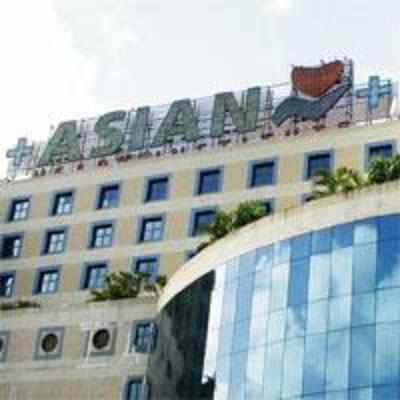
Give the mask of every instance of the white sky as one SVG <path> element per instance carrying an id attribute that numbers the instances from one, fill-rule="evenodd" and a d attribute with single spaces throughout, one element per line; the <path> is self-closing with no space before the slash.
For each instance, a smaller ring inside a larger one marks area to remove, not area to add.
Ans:
<path id="1" fill-rule="evenodd" d="M 31 139 L 47 139 L 51 124 L 56 125 L 63 120 L 94 116 L 116 109 L 158 104 L 184 97 L 200 97 L 224 90 L 245 88 L 256 85 L 288 81 L 291 64 L 316 64 L 322 59 L 328 61 L 336 57 L 351 56 L 355 62 L 357 81 L 365 81 L 371 73 L 398 80 L 400 69 L 398 30 L 400 19 L 400 2 L 396 0 L 333 0 L 59 0 L 3 0 L 0 22 L 0 104 L 2 112 L 2 125 L 0 147 L 0 176 L 4 175 L 6 150 L 15 144 L 18 137 L 25 136 Z"/>

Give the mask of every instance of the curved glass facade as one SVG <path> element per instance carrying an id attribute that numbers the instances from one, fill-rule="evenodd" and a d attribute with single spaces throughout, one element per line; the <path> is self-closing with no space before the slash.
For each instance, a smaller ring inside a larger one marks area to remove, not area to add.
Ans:
<path id="1" fill-rule="evenodd" d="M 154 398 L 167 399 L 186 399 L 205 398 L 223 400 L 265 399 L 352 400 L 400 399 L 400 215 L 390 216 L 371 218 L 297 236 L 245 254 L 220 266 L 191 285 L 169 302 L 160 315 L 160 339 L 158 348 L 152 358 L 149 378 L 156 394 Z"/>

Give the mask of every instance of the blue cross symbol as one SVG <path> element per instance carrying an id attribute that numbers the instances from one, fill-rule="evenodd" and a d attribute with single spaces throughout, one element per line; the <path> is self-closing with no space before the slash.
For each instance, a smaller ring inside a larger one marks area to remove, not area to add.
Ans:
<path id="1" fill-rule="evenodd" d="M 378 108 L 380 98 L 384 96 L 392 96 L 393 91 L 392 84 L 390 80 L 382 84 L 379 76 L 369 76 L 368 88 L 360 89 L 356 91 L 356 98 L 368 98 L 368 107 L 369 111 L 374 110 L 372 109 Z"/>
<path id="2" fill-rule="evenodd" d="M 25 138 L 19 138 L 16 147 L 7 151 L 6 156 L 8 158 L 13 159 L 13 166 L 15 167 L 19 167 L 22 165 L 23 159 L 32 155 L 33 153 L 33 145 L 28 146 L 27 143 L 27 139 Z"/>

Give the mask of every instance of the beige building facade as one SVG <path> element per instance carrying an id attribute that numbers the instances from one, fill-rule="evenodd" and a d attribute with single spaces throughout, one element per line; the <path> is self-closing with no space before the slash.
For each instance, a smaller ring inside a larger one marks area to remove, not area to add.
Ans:
<path id="1" fill-rule="evenodd" d="M 312 175 L 320 168 L 334 169 L 345 166 L 365 172 L 369 159 L 377 155 L 396 155 L 400 136 L 400 123 L 397 119 L 384 122 L 316 131 L 310 130 L 297 136 L 263 138 L 259 131 L 246 135 L 253 139 L 243 141 L 242 136 L 226 145 L 150 158 L 128 160 L 122 163 L 110 157 L 107 165 L 36 176 L 20 181 L 3 182 L 0 191 L 0 235 L 1 243 L 0 278 L 3 285 L 0 291 L 0 304 L 23 299 L 40 303 L 40 308 L 0 311 L 0 399 L 130 399 L 126 382 L 142 381 L 147 362 L 146 349 L 137 351 L 138 325 L 142 324 L 144 334 L 157 313 L 157 297 L 142 294 L 138 299 L 96 304 L 88 302 L 90 289 L 98 287 L 107 273 L 115 271 L 146 271 L 167 276 L 171 283 L 178 279 L 186 262 L 204 238 L 199 232 L 201 226 L 212 219 L 217 209 L 231 209 L 245 200 L 262 200 L 271 213 L 283 214 L 303 205 L 312 191 Z M 92 347 L 97 333 L 100 349 Z M 172 289 L 168 285 L 166 297 Z"/>

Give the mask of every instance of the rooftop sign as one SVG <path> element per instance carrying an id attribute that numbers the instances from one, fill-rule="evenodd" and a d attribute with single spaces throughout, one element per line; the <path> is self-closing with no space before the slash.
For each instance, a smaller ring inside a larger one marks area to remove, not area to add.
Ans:
<path id="1" fill-rule="evenodd" d="M 305 130 L 336 126 L 343 127 L 357 122 L 389 117 L 394 94 L 392 83 L 388 81 L 383 82 L 377 77 L 371 77 L 368 85 L 354 88 L 353 75 L 353 65 L 350 60 L 336 61 L 311 68 L 303 67 L 293 68 L 290 84 L 263 87 L 253 87 L 244 91 L 219 93 L 214 96 L 195 100 L 187 99 L 178 100 L 169 105 L 153 107 L 141 107 L 131 111 L 119 110 L 107 113 L 95 119 L 75 120 L 60 123 L 47 143 L 28 144 L 26 139 L 19 140 L 18 145 L 6 153 L 10 160 L 8 173 L 10 178 L 26 175 L 41 175 L 69 168 L 83 169 L 86 162 L 93 160 L 99 165 L 107 165 L 107 158 L 114 157 L 121 160 L 188 151 L 199 150 L 209 146 L 225 145 L 252 136 L 264 139 L 279 135 L 296 135 Z"/>

